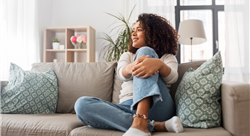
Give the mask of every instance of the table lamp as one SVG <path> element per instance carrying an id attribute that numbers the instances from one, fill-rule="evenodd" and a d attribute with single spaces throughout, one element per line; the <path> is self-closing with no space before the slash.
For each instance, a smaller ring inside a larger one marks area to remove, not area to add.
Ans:
<path id="1" fill-rule="evenodd" d="M 192 45 L 201 44 L 207 41 L 203 24 L 204 23 L 200 20 L 190 19 L 192 20 L 185 20 L 181 22 L 180 22 L 178 34 L 180 35 L 179 42 L 179 43 L 187 45 L 191 45 L 191 63 L 192 61 Z"/>

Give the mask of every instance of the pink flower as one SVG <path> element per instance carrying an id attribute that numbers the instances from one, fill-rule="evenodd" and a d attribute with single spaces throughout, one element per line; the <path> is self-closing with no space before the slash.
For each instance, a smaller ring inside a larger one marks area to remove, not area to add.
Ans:
<path id="1" fill-rule="evenodd" d="M 87 37 L 84 35 L 80 35 L 78 36 L 72 36 L 70 39 L 73 45 L 74 45 L 78 43 L 80 44 L 88 42 L 87 41 Z"/>
<path id="2" fill-rule="evenodd" d="M 71 41 L 75 43 L 77 39 L 77 37 L 76 36 L 72 36 L 71 39 Z"/>
<path id="3" fill-rule="evenodd" d="M 87 41 L 87 37 L 84 36 L 83 41 L 85 44 Z"/>
<path id="4" fill-rule="evenodd" d="M 82 42 L 84 38 L 84 37 L 85 36 L 81 35 L 77 37 L 77 41 L 78 43 L 82 43 Z"/>

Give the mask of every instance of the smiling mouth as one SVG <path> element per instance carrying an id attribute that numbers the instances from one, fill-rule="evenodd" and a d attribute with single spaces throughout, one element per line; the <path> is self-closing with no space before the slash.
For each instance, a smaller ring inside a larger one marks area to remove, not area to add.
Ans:
<path id="1" fill-rule="evenodd" d="M 135 42 L 139 40 L 139 38 L 133 38 L 133 42 Z"/>

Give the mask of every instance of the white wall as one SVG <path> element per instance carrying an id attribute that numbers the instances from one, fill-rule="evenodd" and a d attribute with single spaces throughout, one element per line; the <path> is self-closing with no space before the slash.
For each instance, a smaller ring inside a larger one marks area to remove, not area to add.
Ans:
<path id="1" fill-rule="evenodd" d="M 43 55 L 43 40 L 44 28 L 47 27 L 51 26 L 52 24 L 52 10 L 53 6 L 52 8 L 53 1 L 49 0 L 38 0 L 37 3 L 38 3 L 37 7 L 38 13 L 38 19 L 39 35 L 40 52 L 40 60 L 42 63 Z"/>
<path id="2" fill-rule="evenodd" d="M 78 26 L 89 25 L 92 27 L 96 30 L 96 53 L 95 57 L 96 61 L 103 61 L 103 59 L 99 59 L 99 54 L 101 46 L 105 41 L 101 39 L 103 31 L 104 32 L 108 34 L 112 27 L 107 28 L 117 19 L 106 14 L 104 13 L 106 12 L 117 15 L 118 12 L 122 13 L 122 0 L 42 0 L 44 1 L 40 1 L 39 10 L 40 12 L 39 17 L 40 15 L 39 20 L 41 21 L 40 28 L 44 29 L 44 27 L 65 26 Z"/>

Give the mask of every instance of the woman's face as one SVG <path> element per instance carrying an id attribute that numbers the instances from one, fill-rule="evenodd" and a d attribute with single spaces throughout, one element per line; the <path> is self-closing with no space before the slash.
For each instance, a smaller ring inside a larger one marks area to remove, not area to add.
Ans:
<path id="1" fill-rule="evenodd" d="M 133 44 L 131 45 L 135 48 L 139 48 L 145 46 L 146 46 L 145 37 L 145 32 L 142 28 L 141 26 L 140 28 L 140 22 L 137 22 L 134 26 L 133 30 L 132 31 L 132 38 L 131 36 Z"/>

